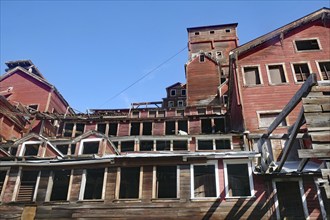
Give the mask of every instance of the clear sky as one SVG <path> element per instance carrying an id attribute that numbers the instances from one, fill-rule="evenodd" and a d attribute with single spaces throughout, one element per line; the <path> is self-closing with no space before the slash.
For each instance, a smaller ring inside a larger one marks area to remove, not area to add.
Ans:
<path id="1" fill-rule="evenodd" d="M 271 1 L 133 1 L 60 1 L 32 1 L 0 0 L 1 4 L 0 55 L 1 75 L 5 73 L 5 62 L 14 60 L 29 59 L 35 64 L 48 81 L 56 87 L 74 109 L 84 112 L 88 109 L 103 108 L 128 108 L 132 102 L 161 101 L 165 95 L 165 88 L 177 82 L 185 82 L 184 66 L 188 58 L 187 48 L 167 62 L 166 61 L 187 46 L 187 33 L 186 28 L 191 27 L 232 23 L 238 23 L 238 35 L 240 45 L 315 11 L 323 7 L 330 7 L 329 0 Z M 117 94 L 124 90 L 146 74 L 147 76 L 119 95 Z"/>

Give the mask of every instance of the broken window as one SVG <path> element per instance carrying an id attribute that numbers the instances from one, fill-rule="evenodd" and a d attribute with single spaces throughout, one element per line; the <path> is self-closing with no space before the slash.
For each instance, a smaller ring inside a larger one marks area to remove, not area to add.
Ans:
<path id="1" fill-rule="evenodd" d="M 153 149 L 153 143 L 155 142 L 151 141 L 140 141 L 140 151 L 152 151 Z"/>
<path id="2" fill-rule="evenodd" d="M 149 117 L 152 118 L 156 117 L 156 111 L 149 111 Z"/>
<path id="3" fill-rule="evenodd" d="M 237 164 L 233 164 L 227 163 L 226 165 L 225 163 L 226 175 L 225 177 L 227 181 L 227 196 L 231 197 L 240 196 L 251 196 L 251 191 L 249 175 L 248 165 L 247 163 Z"/>
<path id="4" fill-rule="evenodd" d="M 64 132 L 63 136 L 66 137 L 72 137 L 74 124 L 72 123 L 66 123 L 64 127 Z"/>
<path id="5" fill-rule="evenodd" d="M 231 141 L 228 139 L 217 139 L 216 138 L 215 143 L 216 150 L 229 149 L 231 149 Z"/>
<path id="6" fill-rule="evenodd" d="M 83 143 L 83 147 L 82 154 L 98 154 L 99 149 L 100 141 L 84 141 Z"/>
<path id="7" fill-rule="evenodd" d="M 244 67 L 244 73 L 245 85 L 249 86 L 253 86 L 261 84 L 261 81 L 259 72 L 259 68 L 257 66 L 255 67 Z"/>
<path id="8" fill-rule="evenodd" d="M 0 196 L 2 192 L 2 188 L 3 190 L 5 186 L 4 185 L 7 172 L 8 171 L 2 170 L 0 170 Z"/>
<path id="9" fill-rule="evenodd" d="M 68 191 L 69 187 L 70 176 L 71 170 L 56 170 L 58 171 L 53 171 L 53 175 L 52 180 L 53 184 L 52 185 L 52 190 L 51 194 L 50 201 L 63 201 L 67 200 Z"/>
<path id="10" fill-rule="evenodd" d="M 40 144 L 38 143 L 34 144 L 25 144 L 25 149 L 24 156 L 37 156 L 38 154 L 38 152 Z"/>
<path id="11" fill-rule="evenodd" d="M 76 124 L 75 137 L 76 137 L 83 134 L 85 128 L 85 124 L 79 123 Z"/>
<path id="12" fill-rule="evenodd" d="M 225 118 L 215 118 L 213 119 L 214 121 L 214 132 L 217 133 L 222 132 L 220 133 L 225 133 L 225 127 L 226 129 L 225 122 Z"/>
<path id="13" fill-rule="evenodd" d="M 330 63 L 329 61 L 327 62 L 320 62 L 318 63 L 321 73 L 323 81 L 324 80 L 330 80 Z"/>
<path id="14" fill-rule="evenodd" d="M 120 199 L 133 198 L 139 198 L 139 192 L 140 172 L 140 167 L 126 167 L 120 169 L 120 182 L 119 197 Z"/>
<path id="15" fill-rule="evenodd" d="M 181 96 L 186 96 L 186 89 L 182 89 L 181 92 Z"/>
<path id="16" fill-rule="evenodd" d="M 16 147 L 13 146 L 11 147 L 10 148 L 9 153 L 14 156 L 16 156 L 18 148 L 15 146 Z"/>
<path id="17" fill-rule="evenodd" d="M 39 172 L 40 171 L 22 171 L 20 185 L 19 187 L 16 201 L 21 202 L 28 202 L 33 201 L 34 193 L 35 193 L 36 183 Z"/>
<path id="18" fill-rule="evenodd" d="M 206 108 L 198 108 L 197 111 L 198 115 L 205 115 L 206 113 Z"/>
<path id="19" fill-rule="evenodd" d="M 200 35 L 200 32 L 196 32 L 193 34 L 197 35 Z"/>
<path id="20" fill-rule="evenodd" d="M 104 123 L 98 123 L 97 126 L 97 131 L 104 134 L 106 133 L 106 124 Z"/>
<path id="21" fill-rule="evenodd" d="M 156 171 L 156 184 L 155 188 L 156 190 L 156 197 L 159 198 L 177 198 L 177 167 L 175 166 L 157 166 Z"/>
<path id="22" fill-rule="evenodd" d="M 297 50 L 297 51 L 301 51 L 316 50 L 320 50 L 319 43 L 318 45 L 318 40 L 316 39 L 311 39 L 307 40 L 296 40 L 295 43 Z"/>
<path id="23" fill-rule="evenodd" d="M 186 151 L 188 148 L 188 144 L 187 140 L 173 140 L 173 151 Z"/>
<path id="24" fill-rule="evenodd" d="M 183 131 L 187 133 L 188 131 L 188 121 L 186 120 L 179 120 L 178 123 L 178 131 Z"/>
<path id="25" fill-rule="evenodd" d="M 197 198 L 202 197 L 216 197 L 217 195 L 216 180 L 215 169 L 215 165 L 193 165 L 193 176 L 194 180 L 193 185 L 193 197 Z"/>
<path id="26" fill-rule="evenodd" d="M 143 122 L 143 126 L 142 135 L 152 135 L 152 122 Z"/>
<path id="27" fill-rule="evenodd" d="M 176 112 L 176 116 L 184 116 L 184 110 L 177 110 Z"/>
<path id="28" fill-rule="evenodd" d="M 122 141 L 121 144 L 121 152 L 135 151 L 134 150 L 134 146 L 135 142 L 133 141 Z"/>
<path id="29" fill-rule="evenodd" d="M 176 90 L 175 89 L 171 89 L 170 92 L 170 96 L 176 96 Z"/>
<path id="30" fill-rule="evenodd" d="M 109 123 L 109 136 L 117 136 L 118 123 Z"/>
<path id="31" fill-rule="evenodd" d="M 222 58 L 223 54 L 222 56 L 222 51 L 216 51 L 216 57 L 218 58 Z"/>
<path id="32" fill-rule="evenodd" d="M 210 34 L 214 34 L 215 32 L 216 31 L 212 30 L 211 29 Z"/>
<path id="33" fill-rule="evenodd" d="M 170 151 L 171 141 L 169 140 L 157 140 L 156 143 L 156 150 L 159 151 Z"/>
<path id="34" fill-rule="evenodd" d="M 213 140 L 211 139 L 209 140 L 198 140 L 198 150 L 213 150 Z"/>
<path id="35" fill-rule="evenodd" d="M 212 120 L 210 119 L 201 119 L 201 132 L 204 134 L 211 134 L 213 129 L 212 126 L 213 128 L 212 124 Z"/>
<path id="36" fill-rule="evenodd" d="M 276 118 L 279 114 L 280 113 L 276 113 L 270 112 L 272 113 L 259 113 L 259 127 L 261 128 L 265 128 L 270 126 L 271 124 Z M 279 126 L 287 126 L 287 123 L 285 118 L 280 124 Z"/>
<path id="37" fill-rule="evenodd" d="M 140 122 L 131 122 L 130 136 L 131 135 L 140 135 Z"/>
<path id="38" fill-rule="evenodd" d="M 168 106 L 169 108 L 174 107 L 174 101 L 168 101 Z"/>
<path id="39" fill-rule="evenodd" d="M 85 179 L 86 181 L 84 190 L 84 194 L 83 199 L 102 199 L 103 184 L 104 174 L 104 169 L 102 168 L 100 169 L 87 169 L 85 173 Z"/>
<path id="40" fill-rule="evenodd" d="M 67 155 L 68 154 L 68 150 L 69 146 L 68 144 L 63 144 L 61 145 L 56 145 L 56 147 L 62 154 Z"/>
<path id="41" fill-rule="evenodd" d="M 204 54 L 200 54 L 199 57 L 199 62 L 205 62 L 205 55 Z"/>
<path id="42" fill-rule="evenodd" d="M 286 80 L 286 79 L 284 71 L 283 65 L 268 65 L 268 70 L 270 83 L 273 84 L 279 84 L 288 82 Z"/>
<path id="43" fill-rule="evenodd" d="M 294 71 L 296 80 L 296 82 L 301 82 L 306 81 L 306 80 L 309 76 L 310 75 L 310 71 L 307 63 L 301 63 L 297 64 L 293 64 Z"/>
<path id="44" fill-rule="evenodd" d="M 168 135 L 174 135 L 176 130 L 175 127 L 175 121 L 166 121 L 165 124 L 165 134 Z"/>

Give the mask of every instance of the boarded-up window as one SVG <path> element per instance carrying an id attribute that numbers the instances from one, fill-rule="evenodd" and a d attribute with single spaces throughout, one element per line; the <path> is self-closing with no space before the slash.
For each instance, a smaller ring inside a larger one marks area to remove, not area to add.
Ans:
<path id="1" fill-rule="evenodd" d="M 158 166 L 156 170 L 156 194 L 157 198 L 176 198 L 177 196 L 177 167 L 175 166 Z"/>
<path id="2" fill-rule="evenodd" d="M 85 128 L 85 124 L 79 123 L 77 123 L 76 126 L 75 137 L 79 136 L 83 134 Z"/>
<path id="3" fill-rule="evenodd" d="M 310 39 L 308 40 L 296 40 L 295 42 L 297 50 L 300 51 L 317 50 L 319 50 L 320 49 L 317 39 Z"/>
<path id="4" fill-rule="evenodd" d="M 166 133 L 164 134 L 169 135 L 174 135 L 175 133 L 175 121 L 166 121 L 165 124 L 166 129 L 165 130 Z"/>
<path id="5" fill-rule="evenodd" d="M 72 137 L 73 130 L 74 124 L 72 123 L 66 123 L 64 127 L 64 132 L 63 136 L 66 137 Z"/>
<path id="6" fill-rule="evenodd" d="M 4 184 L 6 176 L 7 171 L 0 170 L 0 196 L 3 188 L 4 190 Z"/>
<path id="7" fill-rule="evenodd" d="M 63 201 L 67 200 L 68 190 L 69 187 L 70 173 L 72 171 L 68 170 L 58 170 L 53 172 L 53 182 L 52 191 L 50 199 L 50 201 Z"/>
<path id="8" fill-rule="evenodd" d="M 185 140 L 181 141 L 182 140 L 178 141 L 180 140 L 173 140 L 173 151 L 186 151 L 188 148 L 188 144 L 186 143 L 189 143 Z"/>
<path id="9" fill-rule="evenodd" d="M 307 63 L 300 63 L 298 64 L 293 64 L 294 72 L 295 72 L 296 80 L 297 82 L 301 82 L 306 81 L 306 80 L 309 76 L 310 75 L 310 71 Z"/>
<path id="10" fill-rule="evenodd" d="M 211 119 L 201 119 L 201 132 L 205 134 L 211 134 L 212 132 L 212 123 Z"/>
<path id="11" fill-rule="evenodd" d="M 229 149 L 231 149 L 231 143 L 229 139 L 216 139 L 215 142 L 216 150 Z"/>
<path id="12" fill-rule="evenodd" d="M 280 217 L 282 219 L 305 219 L 304 211 L 303 209 L 302 198 L 300 192 L 299 182 L 295 181 L 286 181 L 284 182 L 276 182 L 277 196 L 279 205 Z"/>
<path id="13" fill-rule="evenodd" d="M 227 164 L 227 168 L 228 188 L 228 192 L 229 196 L 251 196 L 251 192 L 249 179 L 248 164 Z"/>
<path id="14" fill-rule="evenodd" d="M 198 150 L 213 150 L 213 141 L 212 139 L 210 140 L 198 140 Z"/>
<path id="15" fill-rule="evenodd" d="M 140 135 L 140 122 L 131 122 L 130 136 L 131 135 Z"/>
<path id="16" fill-rule="evenodd" d="M 216 189 L 215 170 L 215 166 L 213 165 L 194 165 L 193 169 L 194 185 L 194 197 L 216 197 Z"/>
<path id="17" fill-rule="evenodd" d="M 38 155 L 39 145 L 40 147 L 39 143 L 35 144 L 25 144 L 25 149 L 24 156 L 36 156 Z"/>
<path id="18" fill-rule="evenodd" d="M 261 84 L 260 76 L 258 67 L 244 67 L 244 73 L 245 85 L 252 86 Z"/>
<path id="19" fill-rule="evenodd" d="M 109 136 L 117 136 L 118 123 L 109 123 Z"/>
<path id="20" fill-rule="evenodd" d="M 140 151 L 152 151 L 153 149 L 153 141 L 140 141 Z"/>
<path id="21" fill-rule="evenodd" d="M 125 168 L 121 168 L 120 177 L 120 182 L 119 197 L 120 199 L 131 198 L 139 198 L 139 192 L 140 172 L 140 167 L 127 167 Z"/>
<path id="22" fill-rule="evenodd" d="M 17 196 L 17 200 L 15 201 L 24 202 L 29 202 L 33 200 L 33 196 L 35 191 L 36 183 L 37 178 L 39 171 L 22 171 L 21 178 L 21 180 Z"/>
<path id="23" fill-rule="evenodd" d="M 99 147 L 100 143 L 100 141 L 85 141 L 87 142 L 83 142 L 83 147 L 82 154 L 98 154 Z"/>
<path id="24" fill-rule="evenodd" d="M 159 151 L 169 151 L 170 149 L 170 140 L 157 140 L 156 143 L 156 150 Z"/>
<path id="25" fill-rule="evenodd" d="M 106 133 L 106 124 L 104 123 L 98 123 L 97 126 L 97 131 L 104 134 Z"/>
<path id="26" fill-rule="evenodd" d="M 87 169 L 86 172 L 86 181 L 84 195 L 84 199 L 102 199 L 103 182 L 104 174 L 104 169 Z"/>
<path id="27" fill-rule="evenodd" d="M 275 84 L 285 83 L 286 81 L 286 79 L 283 67 L 282 65 L 270 65 L 268 66 L 270 81 L 270 83 Z"/>
<path id="28" fill-rule="evenodd" d="M 279 114 L 280 113 L 260 113 L 259 116 L 259 127 L 263 127 L 265 128 L 270 126 L 271 124 L 276 118 Z M 279 126 L 287 126 L 286 119 L 284 119 L 280 124 Z"/>
<path id="29" fill-rule="evenodd" d="M 143 122 L 143 128 L 142 135 L 152 135 L 152 122 Z"/>
<path id="30" fill-rule="evenodd" d="M 325 80 L 330 80 L 330 62 L 319 62 L 319 67 L 322 75 L 322 79 Z"/>
<path id="31" fill-rule="evenodd" d="M 134 146 L 135 142 L 133 141 L 122 141 L 121 144 L 121 152 L 125 152 L 134 151 Z"/>

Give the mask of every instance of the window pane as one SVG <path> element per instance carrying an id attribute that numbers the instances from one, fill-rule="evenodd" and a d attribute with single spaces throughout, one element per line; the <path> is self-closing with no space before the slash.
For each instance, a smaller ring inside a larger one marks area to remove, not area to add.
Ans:
<path id="1" fill-rule="evenodd" d="M 157 178 L 156 182 L 157 198 L 176 198 L 177 196 L 177 167 L 175 166 L 159 166 L 161 167 L 157 167 L 157 174 L 156 178 Z"/>
<path id="2" fill-rule="evenodd" d="M 140 172 L 140 168 L 138 167 L 131 167 L 127 168 L 121 168 L 121 174 L 120 187 L 119 198 L 139 198 L 139 190 Z"/>
<path id="3" fill-rule="evenodd" d="M 157 140 L 156 143 L 156 150 L 159 151 L 169 151 L 170 149 L 170 140 Z"/>
<path id="4" fill-rule="evenodd" d="M 213 140 L 198 140 L 198 150 L 213 150 Z"/>
<path id="5" fill-rule="evenodd" d="M 215 166 L 213 165 L 194 165 L 194 197 L 216 197 L 216 192 L 215 173 Z"/>
<path id="6" fill-rule="evenodd" d="M 140 141 L 140 151 L 152 151 L 153 149 L 153 141 Z"/>
<path id="7" fill-rule="evenodd" d="M 109 123 L 109 136 L 116 136 L 117 134 L 118 123 Z"/>
<path id="8" fill-rule="evenodd" d="M 302 82 L 304 81 L 309 77 L 310 73 L 309 68 L 307 63 L 303 63 L 301 64 L 293 64 L 294 69 L 296 77 L 297 82 Z"/>
<path id="9" fill-rule="evenodd" d="M 121 143 L 121 152 L 134 151 L 134 143 L 135 145 L 134 141 L 124 141 L 122 142 Z"/>
<path id="10" fill-rule="evenodd" d="M 295 41 L 296 45 L 298 51 L 313 50 L 319 50 L 320 48 L 318 44 L 318 41 L 315 39 L 311 39 L 313 40 L 299 40 Z"/>
<path id="11" fill-rule="evenodd" d="M 248 165 L 246 164 L 227 164 L 228 185 L 229 193 L 230 196 L 251 196 L 248 172 Z"/>

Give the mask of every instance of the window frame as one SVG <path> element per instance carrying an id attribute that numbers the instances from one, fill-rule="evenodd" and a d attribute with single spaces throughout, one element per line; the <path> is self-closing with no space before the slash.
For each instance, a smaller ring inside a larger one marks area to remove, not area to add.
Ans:
<path id="1" fill-rule="evenodd" d="M 121 175 L 121 167 L 118 167 L 117 170 L 116 182 L 115 189 L 115 199 L 118 200 L 126 201 L 129 200 L 141 200 L 142 196 L 143 182 L 143 166 L 135 166 L 140 168 L 139 175 L 139 187 L 138 198 L 120 198 L 120 193 Z"/>
<path id="2" fill-rule="evenodd" d="M 181 96 L 186 96 L 186 94 L 187 96 L 186 89 L 181 89 Z M 184 93 L 184 94 L 183 95 L 183 93 Z"/>
<path id="3" fill-rule="evenodd" d="M 172 108 L 176 106 L 174 106 L 174 101 L 168 101 L 168 108 Z"/>
<path id="4" fill-rule="evenodd" d="M 233 150 L 233 144 L 232 137 L 220 137 L 222 138 L 216 137 L 196 137 L 196 151 L 211 151 L 228 150 Z M 198 146 L 198 141 L 201 140 L 212 140 L 212 149 L 208 150 L 200 150 Z M 216 140 L 229 140 L 230 142 L 230 149 L 216 149 Z"/>
<path id="5" fill-rule="evenodd" d="M 175 97 L 177 93 L 176 94 L 176 89 L 170 89 L 170 97 Z M 172 96 L 172 91 L 174 94 Z"/>
<path id="6" fill-rule="evenodd" d="M 306 81 L 298 82 L 297 80 L 296 73 L 294 69 L 294 65 L 297 64 L 307 64 L 307 66 L 309 70 L 309 74 L 310 74 L 313 72 L 311 71 L 312 69 L 309 61 L 300 61 L 298 62 L 291 62 L 290 64 L 294 80 L 296 84 L 302 84 Z"/>
<path id="7" fill-rule="evenodd" d="M 319 38 L 298 38 L 300 39 L 295 39 L 294 38 L 293 43 L 295 50 L 295 52 L 299 53 L 304 52 L 312 52 L 321 51 L 323 50 L 321 45 L 320 42 Z M 319 49 L 303 50 L 298 50 L 296 43 L 298 41 L 310 41 L 312 40 L 316 40 L 318 44 L 319 48 Z"/>
<path id="8" fill-rule="evenodd" d="M 289 80 L 287 75 L 286 66 L 285 68 L 285 63 L 269 63 L 271 64 L 266 64 L 266 69 L 269 85 L 282 85 L 289 84 Z M 285 82 L 278 83 L 274 83 L 271 81 L 271 77 L 269 67 L 272 66 L 282 66 L 283 70 L 283 73 L 285 78 Z"/>
<path id="9" fill-rule="evenodd" d="M 70 170 L 69 184 L 67 193 L 67 197 L 66 200 L 51 200 L 51 196 L 53 191 L 54 183 L 55 172 L 52 170 L 49 177 L 47 186 L 46 193 L 45 202 L 56 202 L 69 201 L 70 199 L 70 193 L 71 185 L 73 177 L 73 169 L 67 169 Z"/>
<path id="10" fill-rule="evenodd" d="M 157 176 L 157 167 L 161 167 L 163 165 L 159 165 L 157 166 L 153 166 L 152 183 L 152 199 L 157 200 L 168 200 L 179 199 L 180 197 L 180 167 L 179 165 L 173 165 L 173 167 L 175 166 L 176 168 L 176 197 L 174 198 L 159 198 L 157 194 L 158 192 L 156 188 Z M 169 165 L 167 166 L 172 166 L 170 165 Z M 165 164 L 164 166 L 166 166 Z"/>
<path id="11" fill-rule="evenodd" d="M 267 110 L 269 111 L 265 110 L 267 111 L 256 111 L 257 115 L 258 123 L 258 128 L 260 129 L 264 129 L 269 127 L 271 125 L 266 126 L 262 126 L 260 125 L 261 121 L 261 117 L 259 117 L 263 114 L 267 115 L 268 114 L 279 114 L 283 111 L 281 110 Z M 288 115 L 285 119 L 286 125 L 284 126 L 283 127 L 280 123 L 278 127 L 280 127 L 284 128 L 289 126 L 289 120 Z"/>
<path id="12" fill-rule="evenodd" d="M 108 169 L 107 167 L 103 168 L 94 168 L 97 169 L 104 169 L 103 176 L 102 190 L 101 194 L 101 198 L 99 199 L 84 199 L 84 196 L 86 188 L 86 184 L 87 178 L 86 179 L 87 169 L 84 169 L 82 174 L 82 178 L 80 188 L 79 194 L 78 201 L 100 201 L 104 200 L 105 196 L 106 188 L 107 177 Z"/>
<path id="13" fill-rule="evenodd" d="M 102 138 L 91 138 L 89 139 L 82 139 L 79 144 L 78 156 L 79 155 L 91 155 L 89 154 L 83 154 L 84 143 L 87 142 L 97 142 L 97 141 L 99 142 L 98 153 L 95 154 L 99 154 L 100 149 L 102 142 Z"/>
<path id="14" fill-rule="evenodd" d="M 43 143 L 42 141 L 27 141 L 23 143 L 20 149 L 20 151 L 18 155 L 20 157 L 26 156 L 25 155 L 26 149 L 26 145 L 33 144 L 39 144 L 39 146 L 38 151 L 36 156 L 39 156 L 40 145 L 41 147 Z"/>
<path id="15" fill-rule="evenodd" d="M 253 179 L 253 171 L 252 173 L 253 168 L 253 164 L 251 160 L 243 159 L 236 159 L 232 160 L 227 159 L 223 160 L 223 169 L 224 175 L 225 193 L 225 198 L 254 198 L 255 196 L 254 184 Z M 227 164 L 247 164 L 248 168 L 248 174 L 250 189 L 250 196 L 230 196 L 229 193 L 229 185 L 228 174 L 227 169 L 228 171 Z"/>
<path id="16" fill-rule="evenodd" d="M 184 101 L 182 100 L 178 100 L 177 103 L 177 107 L 184 107 Z M 179 104 L 180 103 L 182 104 Z"/>
<path id="17" fill-rule="evenodd" d="M 326 80 L 324 79 L 323 78 L 322 69 L 321 71 L 319 64 L 320 66 L 320 62 L 321 63 L 329 62 L 330 64 L 330 60 L 315 60 L 315 61 L 319 75 L 321 80 Z M 330 76 L 329 79 L 327 80 L 330 80 Z M 330 70 L 329 71 L 330 73 Z"/>
<path id="18" fill-rule="evenodd" d="M 262 86 L 264 85 L 261 69 L 259 64 L 255 64 L 257 65 L 245 65 L 241 66 L 241 68 L 243 79 L 243 83 L 244 87 L 255 87 Z M 256 67 L 258 70 L 260 82 L 260 84 L 257 84 L 253 85 L 247 84 L 245 74 L 244 68 L 254 68 L 252 67 Z"/>
<path id="19" fill-rule="evenodd" d="M 22 167 L 20 167 L 18 172 L 12 196 L 12 202 L 20 202 L 16 200 L 18 197 L 21 184 L 21 181 L 23 174 L 24 171 Z M 36 171 L 38 172 L 37 177 L 35 183 L 34 191 L 32 196 L 32 200 L 29 202 L 35 202 L 37 197 L 38 190 L 40 181 L 41 171 Z"/>
<path id="20" fill-rule="evenodd" d="M 190 178 L 191 185 L 190 183 L 191 189 L 191 200 L 212 200 L 220 198 L 220 193 L 219 176 L 218 161 L 216 160 L 211 160 L 204 163 L 202 163 L 190 164 Z M 194 186 L 195 188 L 194 175 L 194 166 L 204 166 L 206 165 L 214 165 L 215 179 L 216 196 L 214 197 L 195 197 L 195 193 Z"/>

